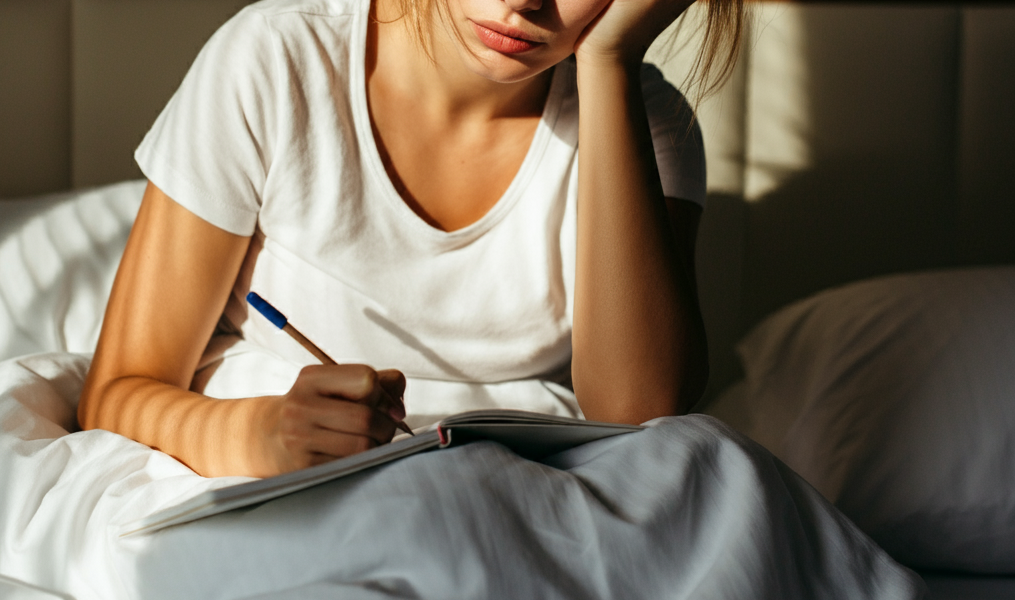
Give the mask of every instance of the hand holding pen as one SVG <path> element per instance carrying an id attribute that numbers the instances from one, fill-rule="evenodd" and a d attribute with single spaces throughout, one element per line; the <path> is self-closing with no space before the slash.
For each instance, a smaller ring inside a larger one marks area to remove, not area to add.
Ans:
<path id="1" fill-rule="evenodd" d="M 401 400 L 404 391 L 405 381 L 400 372 L 392 370 L 375 371 L 363 365 L 344 365 L 343 376 L 360 381 L 359 390 L 356 381 L 342 382 L 335 382 L 341 389 L 335 389 L 336 395 L 351 401 L 363 403 L 378 409 L 386 400 L 380 396 L 389 396 L 391 403 L 388 413 L 398 429 L 412 435 L 412 430 L 401 421 L 405 415 Z M 247 297 L 247 301 L 273 324 L 283 330 L 321 361 L 325 365 L 337 365 L 334 360 L 292 326 L 284 316 L 256 293 L 250 292 Z M 372 389 L 368 384 L 370 373 L 375 373 L 380 390 L 374 385 Z M 313 370 L 310 375 L 301 374 L 301 380 L 311 378 Z M 294 388 L 301 383 L 299 379 Z"/>

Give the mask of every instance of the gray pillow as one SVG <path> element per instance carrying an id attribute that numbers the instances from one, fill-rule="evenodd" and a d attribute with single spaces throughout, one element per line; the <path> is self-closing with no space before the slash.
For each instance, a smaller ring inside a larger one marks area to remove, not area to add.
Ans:
<path id="1" fill-rule="evenodd" d="M 903 564 L 912 566 L 990 573 L 1015 573 L 1015 267 L 997 267 L 883 277 L 827 291 L 782 309 L 752 330 L 738 346 L 747 379 L 706 409 L 763 444 L 805 478 Z"/>

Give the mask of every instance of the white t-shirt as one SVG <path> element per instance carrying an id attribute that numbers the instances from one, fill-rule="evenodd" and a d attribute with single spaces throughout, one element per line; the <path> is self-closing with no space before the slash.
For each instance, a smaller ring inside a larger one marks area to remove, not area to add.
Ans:
<path id="1" fill-rule="evenodd" d="M 178 203 L 219 228 L 254 238 L 224 316 L 247 342 L 283 359 L 272 368 L 236 360 L 230 381 L 233 388 L 268 386 L 270 390 L 225 389 L 225 395 L 286 392 L 301 365 L 316 363 L 314 357 L 244 304 L 246 292 L 255 290 L 288 317 L 289 322 L 336 360 L 402 370 L 410 380 L 405 399 L 412 427 L 471 408 L 512 407 L 566 415 L 580 414 L 571 392 L 551 381 L 565 381 L 570 361 L 576 225 L 578 102 L 573 58 L 556 66 L 545 110 L 523 164 L 501 200 L 477 222 L 454 232 L 439 231 L 422 220 L 398 195 L 381 162 L 369 121 L 364 70 L 369 0 L 267 0 L 244 8 L 209 40 L 179 88 L 136 152 L 136 160 L 148 178 Z M 643 68 L 643 86 L 664 192 L 669 196 L 702 203 L 706 192 L 702 139 L 679 95 L 653 66 Z M 265 383 L 264 373 L 275 373 L 275 383 Z"/>

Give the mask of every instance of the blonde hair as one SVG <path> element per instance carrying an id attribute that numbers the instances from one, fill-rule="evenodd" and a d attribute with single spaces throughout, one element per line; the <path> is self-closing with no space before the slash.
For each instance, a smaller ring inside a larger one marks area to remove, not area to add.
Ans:
<path id="1" fill-rule="evenodd" d="M 744 0 L 700 0 L 708 6 L 703 22 L 700 26 L 704 29 L 701 40 L 701 44 L 683 85 L 685 93 L 692 95 L 697 103 L 718 91 L 732 75 L 741 51 L 744 36 L 745 10 Z M 681 35 L 689 11 L 685 11 L 674 30 L 671 42 Z"/>
<path id="2" fill-rule="evenodd" d="M 733 73 L 742 46 L 745 15 L 744 0 L 697 0 L 707 5 L 707 11 L 701 26 L 703 30 L 700 47 L 686 79 L 682 84 L 685 94 L 693 90 L 694 104 L 718 91 Z M 408 28 L 427 56 L 433 61 L 432 42 L 433 25 L 438 22 L 461 41 L 461 34 L 454 28 L 446 25 L 451 21 L 446 0 L 399 0 L 403 18 L 408 19 Z M 671 39 L 666 44 L 671 47 L 683 30 L 689 10 L 685 10 L 673 31 Z"/>

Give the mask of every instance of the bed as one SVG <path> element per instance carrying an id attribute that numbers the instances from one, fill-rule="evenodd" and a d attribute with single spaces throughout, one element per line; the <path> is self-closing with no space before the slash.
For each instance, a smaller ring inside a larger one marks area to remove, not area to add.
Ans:
<path id="1" fill-rule="evenodd" d="M 409 598 L 421 597 L 700 598 L 920 597 L 925 581 L 931 598 L 997 598 L 1015 596 L 1015 479 L 1007 462 L 1012 443 L 1015 277 L 1013 151 L 1015 78 L 1005 66 L 1015 57 L 1015 10 L 1003 6 L 756 4 L 741 65 L 721 94 L 699 107 L 709 163 L 710 197 L 699 240 L 698 271 L 713 368 L 708 392 L 691 417 L 657 423 L 644 436 L 583 447 L 539 464 L 521 460 L 493 444 L 472 444 L 446 459 L 423 455 L 383 470 L 150 536 L 119 539 L 116 526 L 235 479 L 203 480 L 169 457 L 107 432 L 77 432 L 73 409 L 120 252 L 143 189 L 130 155 L 205 38 L 244 2 L 221 0 L 17 0 L 0 4 L 0 54 L 0 80 L 17 82 L 0 90 L 0 243 L 0 598 Z M 686 49 L 659 47 L 652 54 L 671 80 L 680 82 L 687 65 Z"/>

